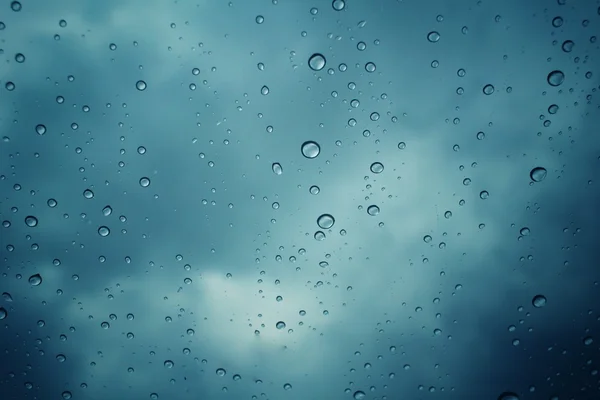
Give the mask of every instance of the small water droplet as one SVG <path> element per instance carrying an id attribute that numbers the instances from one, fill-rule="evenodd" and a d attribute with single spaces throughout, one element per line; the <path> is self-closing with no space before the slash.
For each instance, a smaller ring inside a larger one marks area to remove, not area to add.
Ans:
<path id="1" fill-rule="evenodd" d="M 360 391 L 356 391 L 353 395 L 354 400 L 364 400 L 366 398 L 366 394 L 362 391 L 358 390 Z"/>
<path id="2" fill-rule="evenodd" d="M 37 134 L 39 135 L 43 135 L 45 134 L 47 130 L 46 126 L 42 124 L 37 124 L 35 128 Z"/>
<path id="3" fill-rule="evenodd" d="M 225 376 L 226 374 L 226 370 L 223 368 L 219 368 L 216 370 L 216 374 L 221 377 Z"/>

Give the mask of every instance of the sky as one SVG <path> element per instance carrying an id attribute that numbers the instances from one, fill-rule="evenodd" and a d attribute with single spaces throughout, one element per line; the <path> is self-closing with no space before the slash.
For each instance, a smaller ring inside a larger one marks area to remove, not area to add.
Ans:
<path id="1" fill-rule="evenodd" d="M 598 100 L 600 3 L 592 0 L 478 1 L 349 0 L 162 1 L 157 0 L 57 1 L 4 1 L 0 15 L 0 294 L 0 399 L 424 399 L 563 400 L 600 398 L 598 223 L 600 149 Z M 302 152 L 305 142 L 317 143 L 318 152 Z"/>

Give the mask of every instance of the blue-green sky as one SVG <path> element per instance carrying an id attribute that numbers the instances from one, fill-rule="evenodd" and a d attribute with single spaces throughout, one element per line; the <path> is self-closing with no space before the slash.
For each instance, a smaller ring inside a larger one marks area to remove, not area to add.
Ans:
<path id="1" fill-rule="evenodd" d="M 0 4 L 0 245 L 0 394 L 1 399 L 269 399 L 497 399 L 510 391 L 521 399 L 599 399 L 598 252 L 600 146 L 598 100 L 600 11 L 598 1 L 450 1 L 336 0 L 307 1 L 24 0 Z M 305 141 L 317 142 L 321 151 L 314 159 L 302 156 Z M 309 58 L 321 53 L 327 62 L 319 72 L 309 68 Z M 334 218 L 333 226 L 320 229 L 316 219 L 326 213 Z M 530 172 L 538 166 L 547 170 L 543 180 L 534 183 Z M 551 71 L 561 71 L 565 78 L 559 86 L 549 84 Z M 532 304 L 537 294 L 547 299 L 541 308 Z"/>

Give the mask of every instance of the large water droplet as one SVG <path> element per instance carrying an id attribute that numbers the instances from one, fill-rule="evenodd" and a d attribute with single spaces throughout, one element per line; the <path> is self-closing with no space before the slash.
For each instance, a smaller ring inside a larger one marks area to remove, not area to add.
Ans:
<path id="1" fill-rule="evenodd" d="M 489 95 L 493 94 L 495 89 L 493 85 L 489 84 L 488 84 L 483 87 L 483 92 L 485 95 Z"/>
<path id="2" fill-rule="evenodd" d="M 365 70 L 370 73 L 372 73 L 376 71 L 376 67 L 375 63 L 371 62 L 369 62 L 365 64 Z"/>
<path id="3" fill-rule="evenodd" d="M 88 189 L 86 189 L 83 193 L 84 198 L 89 199 L 93 198 L 94 196 L 94 194 L 92 190 Z"/>
<path id="4" fill-rule="evenodd" d="M 435 31 L 432 31 L 428 33 L 427 37 L 428 41 L 433 43 L 438 42 L 440 38 L 440 34 L 439 33 Z"/>
<path id="5" fill-rule="evenodd" d="M 42 282 L 42 278 L 40 274 L 34 274 L 29 277 L 28 281 L 31 286 L 39 286 Z"/>
<path id="6" fill-rule="evenodd" d="M 384 168 L 383 164 L 379 162 L 375 162 L 371 164 L 370 169 L 372 173 L 378 174 L 382 172 L 383 172 Z"/>
<path id="7" fill-rule="evenodd" d="M 546 297 L 542 295 L 537 295 L 533 297 L 532 301 L 532 305 L 537 308 L 540 308 L 545 306 L 547 301 Z"/>
<path id="8" fill-rule="evenodd" d="M 535 182 L 539 182 L 543 181 L 546 177 L 547 175 L 547 171 L 545 168 L 541 167 L 534 167 L 530 172 L 530 178 Z"/>
<path id="9" fill-rule="evenodd" d="M 503 392 L 498 398 L 498 400 L 519 400 L 519 398 L 517 394 L 513 392 Z"/>
<path id="10" fill-rule="evenodd" d="M 281 321 L 278 321 L 276 324 L 276 328 L 280 330 L 285 328 L 286 326 L 285 322 Z"/>
<path id="11" fill-rule="evenodd" d="M 110 232 L 109 228 L 105 226 L 102 226 L 98 228 L 98 232 L 100 236 L 105 237 L 109 235 L 110 233 Z"/>
<path id="12" fill-rule="evenodd" d="M 318 186 L 314 185 L 309 188 L 309 192 L 313 195 L 316 195 L 320 193 L 320 188 Z"/>
<path id="13" fill-rule="evenodd" d="M 43 135 L 45 134 L 47 130 L 46 126 L 42 124 L 37 124 L 35 128 L 37 134 L 39 135 Z"/>
<path id="14" fill-rule="evenodd" d="M 550 72 L 547 77 L 547 81 L 550 85 L 555 87 L 561 85 L 564 81 L 565 76 L 563 72 L 559 70 L 555 70 L 551 72 Z"/>
<path id="15" fill-rule="evenodd" d="M 27 216 L 25 219 L 25 224 L 29 227 L 36 227 L 38 224 L 38 219 L 34 216 Z"/>
<path id="16" fill-rule="evenodd" d="M 313 141 L 307 141 L 303 143 L 301 147 L 301 151 L 304 157 L 311 159 L 315 158 L 319 155 L 320 151 L 320 147 L 319 144 Z"/>
<path id="17" fill-rule="evenodd" d="M 146 177 L 142 177 L 139 181 L 140 186 L 144 187 L 148 187 L 150 184 L 150 179 Z"/>
<path id="18" fill-rule="evenodd" d="M 142 80 L 138 80 L 136 83 L 136 88 L 140 91 L 144 91 L 147 87 L 147 86 L 146 82 Z"/>
<path id="19" fill-rule="evenodd" d="M 372 216 L 375 216 L 379 214 L 380 210 L 378 206 L 376 205 L 372 205 L 367 208 L 367 213 Z"/>
<path id="20" fill-rule="evenodd" d="M 315 53 L 309 58 L 308 63 L 310 68 L 315 71 L 319 71 L 323 69 L 324 68 L 326 64 L 326 60 L 324 56 L 319 53 Z"/>
<path id="21" fill-rule="evenodd" d="M 108 205 L 103 208 L 102 212 L 104 216 L 108 216 L 112 214 L 112 208 Z"/>
<path id="22" fill-rule="evenodd" d="M 8 314 L 5 308 L 1 307 L 0 308 L 0 320 L 2 320 L 6 318 Z"/>
<path id="23" fill-rule="evenodd" d="M 358 390 L 360 391 L 356 391 L 353 396 L 354 400 L 364 400 L 366 398 L 366 394 L 362 391 Z"/>
<path id="24" fill-rule="evenodd" d="M 174 367 L 174 362 L 170 360 L 165 360 L 164 363 L 164 367 L 170 369 Z"/>
<path id="25" fill-rule="evenodd" d="M 345 7 L 345 1 L 343 0 L 333 0 L 332 4 L 332 8 L 337 11 L 340 11 L 344 9 Z"/>
<path id="26" fill-rule="evenodd" d="M 226 370 L 222 368 L 218 368 L 216 371 L 216 374 L 221 377 L 226 375 Z"/>
<path id="27" fill-rule="evenodd" d="M 272 170 L 276 175 L 280 175 L 283 173 L 283 169 L 281 165 L 281 164 L 276 162 L 272 164 Z"/>
<path id="28" fill-rule="evenodd" d="M 332 215 L 328 214 L 322 214 L 322 215 L 318 217 L 317 222 L 318 226 L 323 229 L 329 229 L 334 225 L 335 221 L 334 217 Z"/>

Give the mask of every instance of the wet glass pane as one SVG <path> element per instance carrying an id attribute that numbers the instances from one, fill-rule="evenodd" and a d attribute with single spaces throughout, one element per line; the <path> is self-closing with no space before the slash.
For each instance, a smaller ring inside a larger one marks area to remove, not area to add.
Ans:
<path id="1" fill-rule="evenodd" d="M 431 399 L 556 400 L 600 398 L 599 358 L 598 173 L 600 166 L 599 57 L 600 7 L 594 0 L 474 1 L 315 0 L 311 1 L 8 0 L 0 6 L 0 399 Z"/>

